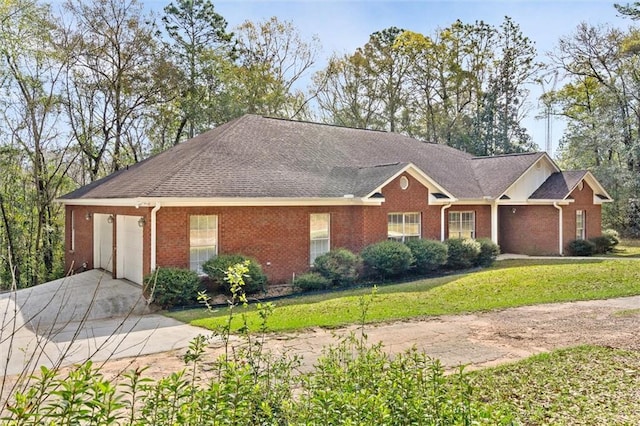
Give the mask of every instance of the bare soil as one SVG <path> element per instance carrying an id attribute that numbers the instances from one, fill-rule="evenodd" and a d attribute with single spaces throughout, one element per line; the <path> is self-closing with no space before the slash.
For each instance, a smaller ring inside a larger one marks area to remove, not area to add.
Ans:
<path id="1" fill-rule="evenodd" d="M 551 304 L 524 307 L 474 314 L 432 317 L 406 321 L 367 325 L 364 330 L 370 343 L 382 342 L 384 348 L 391 354 L 402 352 L 414 346 L 441 361 L 445 368 L 452 369 L 464 364 L 470 370 L 515 361 L 538 353 L 585 344 L 599 345 L 631 350 L 640 350 L 640 296 L 608 300 Z M 264 348 L 278 354 L 300 355 L 303 360 L 302 370 L 309 370 L 321 354 L 322 348 L 337 342 L 340 337 L 361 331 L 356 325 L 333 330 L 315 329 L 290 333 L 276 333 L 265 335 Z M 147 367 L 145 376 L 158 378 L 185 367 L 182 357 L 186 350 L 182 349 L 150 355 L 107 361 L 102 371 L 108 377 L 136 367 Z M 214 340 L 208 347 L 205 358 L 205 367 L 223 352 L 223 347 L 219 340 Z M 234 339 L 232 345 L 241 345 L 241 341 Z"/>

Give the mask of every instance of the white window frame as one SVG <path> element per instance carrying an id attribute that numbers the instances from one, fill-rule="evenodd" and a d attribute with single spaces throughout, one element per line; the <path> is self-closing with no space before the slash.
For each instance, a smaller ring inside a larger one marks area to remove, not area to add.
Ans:
<path id="1" fill-rule="evenodd" d="M 584 210 L 576 210 L 576 239 L 586 239 L 586 211 Z"/>
<path id="2" fill-rule="evenodd" d="M 422 227 L 421 214 L 420 212 L 394 212 L 388 214 L 387 229 L 387 239 L 401 242 L 405 242 L 412 239 L 420 239 Z M 407 226 L 410 225 L 417 225 L 417 232 L 411 232 L 410 228 L 414 226 Z"/>
<path id="3" fill-rule="evenodd" d="M 448 215 L 448 239 L 467 238 L 476 239 L 476 218 L 475 211 L 450 211 Z M 472 229 L 465 229 L 464 224 L 470 224 Z M 464 220 L 464 215 L 471 215 L 470 219 Z"/>
<path id="4" fill-rule="evenodd" d="M 310 265 L 313 265 L 316 258 L 321 255 L 327 253 L 330 249 L 331 219 L 330 213 L 313 213 L 309 215 L 309 237 L 310 241 L 309 248 L 309 253 Z M 324 225 L 323 228 L 314 228 L 314 223 Z"/>
<path id="5" fill-rule="evenodd" d="M 211 258 L 217 256 L 218 252 L 218 215 L 189 215 L 189 265 L 190 269 L 203 276 L 202 264 Z M 206 235 L 194 235 L 198 231 Z M 197 227 L 194 229 L 194 220 Z M 204 224 L 204 228 L 200 227 Z"/>

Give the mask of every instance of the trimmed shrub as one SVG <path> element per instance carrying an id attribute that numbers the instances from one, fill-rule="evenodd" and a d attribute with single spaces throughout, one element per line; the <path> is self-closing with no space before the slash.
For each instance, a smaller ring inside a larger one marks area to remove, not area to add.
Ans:
<path id="1" fill-rule="evenodd" d="M 596 244 L 588 240 L 580 239 L 576 239 L 578 240 L 571 241 L 568 246 L 569 251 L 571 255 L 578 256 L 589 256 L 593 255 L 596 249 Z"/>
<path id="2" fill-rule="evenodd" d="M 471 239 L 462 239 L 456 238 L 447 240 L 446 242 L 448 249 L 447 267 L 451 269 L 467 269 L 474 266 L 481 250 L 481 245 L 478 241 Z"/>
<path id="3" fill-rule="evenodd" d="M 447 258 L 448 250 L 447 245 L 439 241 L 420 239 L 406 241 L 406 244 L 409 248 L 415 260 L 414 265 L 414 270 L 418 273 L 422 274 L 434 271 L 447 263 Z"/>
<path id="4" fill-rule="evenodd" d="M 491 266 L 495 261 L 497 257 L 500 253 L 500 247 L 496 244 L 490 239 L 486 238 L 481 238 L 476 240 L 480 245 L 480 252 L 477 257 L 475 263 L 476 266 L 487 267 Z"/>
<path id="5" fill-rule="evenodd" d="M 143 282 L 144 288 L 144 292 L 152 297 L 152 302 L 165 309 L 173 307 L 193 304 L 197 303 L 198 292 L 202 289 L 201 279 L 195 271 L 178 268 L 160 268 L 145 277 Z"/>
<path id="6" fill-rule="evenodd" d="M 602 231 L 602 235 L 598 237 L 591 238 L 588 240 L 595 244 L 595 248 L 594 253 L 601 254 L 605 254 L 611 252 L 614 248 L 619 242 L 619 236 L 618 232 L 612 229 L 606 229 Z"/>
<path id="7" fill-rule="evenodd" d="M 331 280 L 320 274 L 316 272 L 311 272 L 297 276 L 293 283 L 293 287 L 303 292 L 307 291 L 324 290 L 330 288 L 332 284 Z"/>
<path id="8" fill-rule="evenodd" d="M 384 278 L 396 276 L 406 273 L 413 263 L 414 259 L 410 249 L 404 244 L 400 242 L 388 240 L 373 244 L 366 247 L 362 250 L 361 255 L 365 269 L 368 275 Z"/>
<path id="9" fill-rule="evenodd" d="M 254 294 L 264 290 L 267 282 L 267 278 L 262 269 L 260 264 L 254 258 L 245 256 L 240 254 L 224 254 L 212 258 L 205 262 L 202 267 L 204 271 L 214 283 L 220 285 L 226 292 L 230 292 L 230 285 L 225 279 L 225 273 L 230 266 L 249 260 L 248 273 L 244 278 L 244 284 L 243 289 L 245 294 Z"/>
<path id="10" fill-rule="evenodd" d="M 358 277 L 361 261 L 360 257 L 348 250 L 343 248 L 339 248 L 330 251 L 316 258 L 314 262 L 313 270 L 329 280 L 335 286 L 341 287 L 350 285 L 354 283 Z"/>

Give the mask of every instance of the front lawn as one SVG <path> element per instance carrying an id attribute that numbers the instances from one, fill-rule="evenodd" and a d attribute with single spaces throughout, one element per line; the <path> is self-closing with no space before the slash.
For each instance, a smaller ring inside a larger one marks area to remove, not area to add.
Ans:
<path id="1" fill-rule="evenodd" d="M 379 287 L 375 300 L 369 307 L 366 316 L 368 322 L 380 322 L 429 316 L 483 311 L 544 303 L 613 298 L 640 294 L 640 264 L 635 260 L 599 260 L 587 259 L 574 261 L 565 259 L 542 260 L 526 259 L 501 261 L 491 268 L 477 272 L 422 280 L 406 283 Z M 268 328 L 274 331 L 288 331 L 316 327 L 335 327 L 358 323 L 363 315 L 359 301 L 363 296 L 371 293 L 371 289 L 356 289 L 316 296 L 304 296 L 277 303 L 277 307 L 269 319 Z M 228 312 L 225 308 L 213 313 L 202 310 L 170 313 L 172 317 L 205 328 L 214 329 L 226 321 Z M 237 308 L 236 313 L 245 312 L 249 327 L 256 329 L 261 319 L 252 306 L 246 311 Z M 233 326 L 240 327 L 240 317 L 236 315 Z"/>
<path id="2" fill-rule="evenodd" d="M 612 253 L 606 255 L 606 256 L 613 257 L 636 258 L 640 258 L 640 239 L 624 239 L 616 246 L 615 246 Z"/>
<path id="3" fill-rule="evenodd" d="M 640 411 L 637 404 L 640 399 L 640 352 L 592 346 L 582 346 L 576 348 L 560 350 L 535 356 L 515 363 L 470 373 L 470 381 L 474 386 L 474 398 L 495 407 L 501 407 L 514 414 L 519 423 L 531 425 L 602 425 L 609 424 L 640 425 Z"/>

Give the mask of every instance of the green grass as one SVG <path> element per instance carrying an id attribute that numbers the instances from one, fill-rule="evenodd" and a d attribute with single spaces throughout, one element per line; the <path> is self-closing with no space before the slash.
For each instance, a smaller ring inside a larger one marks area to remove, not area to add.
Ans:
<path id="1" fill-rule="evenodd" d="M 632 239 L 623 239 L 614 249 L 612 253 L 605 255 L 611 257 L 636 258 L 640 258 L 640 239 L 630 240 Z"/>
<path id="2" fill-rule="evenodd" d="M 575 348 L 542 354 L 516 363 L 469 373 L 475 387 L 474 398 L 492 405 L 502 406 L 515 413 L 517 418 L 522 424 L 575 425 L 597 425 L 614 424 L 635 425 L 640 424 L 640 411 L 637 406 L 640 399 L 640 352 L 592 346 L 583 346 Z"/>
<path id="3" fill-rule="evenodd" d="M 370 306 L 366 316 L 368 322 L 379 322 L 448 314 L 456 314 L 491 310 L 535 304 L 612 298 L 640 294 L 640 264 L 633 260 L 526 260 L 502 261 L 492 268 L 474 273 L 436 278 L 380 287 L 375 300 Z M 301 297 L 279 302 L 267 325 L 271 331 L 288 331 L 316 327 L 335 327 L 358 323 L 362 315 L 359 299 L 370 293 L 371 289 L 360 289 L 308 297 Z M 213 315 L 203 309 L 193 312 L 177 312 L 170 314 L 174 318 L 209 329 L 214 329 L 226 320 L 227 310 L 221 309 Z M 253 307 L 249 307 L 246 316 L 250 327 L 255 330 L 259 323 L 259 318 Z M 235 316 L 233 327 L 240 327 L 240 317 Z"/>

